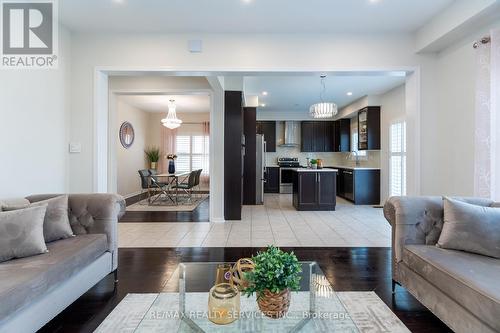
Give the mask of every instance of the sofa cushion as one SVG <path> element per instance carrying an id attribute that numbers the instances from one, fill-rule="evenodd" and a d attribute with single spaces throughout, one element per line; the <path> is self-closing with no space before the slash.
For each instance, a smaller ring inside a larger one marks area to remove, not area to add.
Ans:
<path id="1" fill-rule="evenodd" d="M 403 252 L 403 262 L 411 269 L 424 278 L 494 329 L 500 331 L 500 286 L 499 280 L 500 272 L 500 259 L 459 251 L 442 249 L 434 246 L 422 245 L 406 245 Z"/>
<path id="2" fill-rule="evenodd" d="M 47 252 L 47 247 L 44 240 L 43 233 L 43 226 L 47 205 L 36 207 L 31 207 L 14 211 L 0 212 L 0 262 L 16 258 L 20 258 L 37 255 Z"/>
<path id="3" fill-rule="evenodd" d="M 68 238 L 74 236 L 73 231 L 70 225 L 68 214 L 68 195 L 64 195 L 30 204 L 30 207 L 35 206 L 47 205 L 47 209 L 44 221 L 43 231 L 45 240 L 47 242 L 51 242 L 56 240 Z"/>
<path id="4" fill-rule="evenodd" d="M 49 252 L 45 254 L 37 256 L 7 261 L 0 264 L 0 304 L 0 322 L 11 314 L 34 301 L 39 297 L 57 287 L 66 280 L 94 261 L 107 251 L 107 240 L 105 234 L 88 234 L 57 241 L 48 244 Z"/>
<path id="5" fill-rule="evenodd" d="M 27 199 L 23 198 L 10 198 L 6 199 L 0 199 L 0 211 L 26 208 L 28 207 L 30 203 Z"/>
<path id="6" fill-rule="evenodd" d="M 483 207 L 447 198 L 444 198 L 444 225 L 438 243 L 439 247 L 448 249 L 465 251 L 493 257 L 500 259 L 500 209 L 491 207 Z"/>

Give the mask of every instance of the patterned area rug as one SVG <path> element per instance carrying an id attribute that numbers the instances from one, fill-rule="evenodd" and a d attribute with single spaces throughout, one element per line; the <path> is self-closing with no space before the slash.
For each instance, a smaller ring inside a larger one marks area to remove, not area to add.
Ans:
<path id="1" fill-rule="evenodd" d="M 374 292 L 339 292 L 327 297 L 317 298 L 317 308 L 315 313 L 320 315 L 310 320 L 299 332 L 357 332 L 368 333 L 397 332 L 406 333 L 410 332 L 396 316 Z M 128 294 L 107 317 L 95 331 L 100 333 L 121 332 L 197 332 L 181 321 L 178 316 L 179 300 L 179 293 L 162 293 L 160 294 Z M 203 327 L 205 332 L 251 332 L 262 331 L 253 326 L 248 327 L 248 322 L 240 320 L 228 326 L 217 326 L 204 319 L 206 327 Z M 282 319 L 278 320 L 267 319 L 274 328 L 272 332 L 290 331 L 281 329 L 289 322 Z M 293 293 L 292 298 L 292 305 L 299 307 L 306 302 L 306 293 Z M 207 293 L 201 293 L 191 296 L 198 299 L 190 302 L 198 304 L 199 308 L 206 308 L 207 300 Z M 255 304 L 255 300 L 244 297 L 241 301 L 241 308 Z M 347 318 L 341 315 L 336 317 L 328 316 L 324 314 L 345 314 L 347 310 Z"/>
<path id="2" fill-rule="evenodd" d="M 175 205 L 170 199 L 161 198 L 163 199 L 157 201 L 150 205 L 148 204 L 148 200 L 146 199 L 126 207 L 127 211 L 188 211 L 194 211 L 202 202 L 208 198 L 208 194 L 203 194 L 201 195 L 194 195 L 191 203 L 187 202 L 185 198 L 180 199 L 179 204 Z"/>

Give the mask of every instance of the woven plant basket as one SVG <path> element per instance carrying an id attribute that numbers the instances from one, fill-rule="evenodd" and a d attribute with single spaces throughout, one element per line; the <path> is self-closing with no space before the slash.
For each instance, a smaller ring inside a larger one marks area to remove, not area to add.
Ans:
<path id="1" fill-rule="evenodd" d="M 257 298 L 258 305 L 263 314 L 268 317 L 276 319 L 284 316 L 288 311 L 290 305 L 291 299 L 291 293 L 289 289 L 286 289 L 278 293 L 273 293 L 267 289 L 262 292 L 258 293 Z"/>

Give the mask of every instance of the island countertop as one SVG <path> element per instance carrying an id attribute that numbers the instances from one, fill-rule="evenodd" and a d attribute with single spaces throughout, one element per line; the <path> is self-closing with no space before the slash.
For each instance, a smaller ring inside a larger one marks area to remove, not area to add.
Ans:
<path id="1" fill-rule="evenodd" d="M 336 169 L 328 169 L 322 168 L 324 169 L 319 169 L 301 168 L 297 168 L 293 170 L 297 172 L 338 172 L 338 170 Z"/>

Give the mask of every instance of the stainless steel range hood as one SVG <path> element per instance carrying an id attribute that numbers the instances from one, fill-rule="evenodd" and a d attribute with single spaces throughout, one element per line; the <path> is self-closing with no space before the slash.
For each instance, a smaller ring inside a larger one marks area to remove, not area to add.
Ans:
<path id="1" fill-rule="evenodd" d="M 278 145 L 281 147 L 295 147 L 299 146 L 300 142 L 299 137 L 299 127 L 300 123 L 295 121 L 285 121 L 284 124 L 284 139 L 285 140 L 281 141 L 285 143 Z"/>

